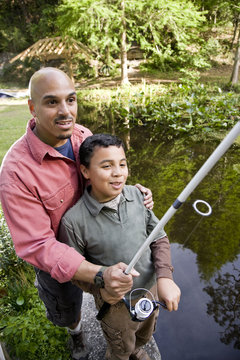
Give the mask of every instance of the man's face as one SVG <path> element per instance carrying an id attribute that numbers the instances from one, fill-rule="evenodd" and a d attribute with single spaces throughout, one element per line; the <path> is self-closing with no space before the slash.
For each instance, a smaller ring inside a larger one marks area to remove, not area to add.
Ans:
<path id="1" fill-rule="evenodd" d="M 42 141 L 51 146 L 56 147 L 63 145 L 71 135 L 76 121 L 77 111 L 77 99 L 75 89 L 73 84 L 69 78 L 64 73 L 52 71 L 40 75 L 40 77 L 35 80 L 32 86 L 32 98 L 29 102 L 29 108 L 31 113 L 36 119 L 35 133 Z"/>
<path id="2" fill-rule="evenodd" d="M 102 147 L 96 147 L 94 151 L 93 155 L 91 159 L 89 168 L 84 167 L 86 166 L 81 165 L 81 170 L 85 178 L 89 179 L 92 186 L 91 194 L 94 198 L 100 202 L 106 202 L 111 200 L 121 193 L 127 179 L 128 174 L 128 170 L 126 158 L 124 150 L 122 147 L 110 146 L 106 148 Z"/>

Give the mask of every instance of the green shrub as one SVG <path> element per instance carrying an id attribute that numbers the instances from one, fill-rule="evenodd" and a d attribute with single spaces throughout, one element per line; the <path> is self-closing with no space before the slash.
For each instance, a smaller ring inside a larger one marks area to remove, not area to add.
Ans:
<path id="1" fill-rule="evenodd" d="M 62 328 L 56 327 L 47 320 L 45 316 L 44 306 L 40 301 L 37 295 L 33 296 L 34 307 L 26 311 L 20 311 L 15 315 L 9 315 L 0 321 L 0 327 L 2 328 L 1 335 L 2 340 L 4 341 L 11 356 L 16 357 L 20 360 L 56 360 L 67 359 L 69 356 L 66 343 L 67 335 L 66 329 Z"/>
<path id="2" fill-rule="evenodd" d="M 225 131 L 234 125 L 238 119 L 239 113 L 239 105 L 240 95 L 236 92 L 231 91 L 225 92 L 217 86 L 210 86 L 198 83 L 198 73 L 187 73 L 188 79 L 179 84 L 172 84 L 171 87 L 158 87 L 142 85 L 142 87 L 134 88 L 128 88 L 125 93 L 118 90 L 113 91 L 106 96 L 107 93 L 98 91 L 89 93 L 83 92 L 79 92 L 80 102 L 82 108 L 80 114 L 80 122 L 91 127 L 96 133 L 95 123 L 97 128 L 101 124 L 111 124 L 117 127 L 126 127 L 130 130 L 136 126 L 149 126 L 149 133 L 157 128 L 162 136 L 174 137 L 183 136 L 184 134 L 191 135 L 205 136 L 206 132 L 218 132 Z M 84 123 L 84 115 L 82 118 L 81 113 L 85 113 L 86 118 L 86 122 Z M 87 121 L 91 117 L 91 124 Z M 91 111 L 88 105 L 91 103 Z"/>
<path id="3" fill-rule="evenodd" d="M 17 60 L 15 62 L 6 64 L 2 70 L 1 78 L 1 82 L 15 86 L 23 86 L 27 87 L 29 82 L 29 80 L 35 71 L 39 70 L 41 66 L 41 62 L 37 59 L 30 60 L 29 58 L 25 58 L 27 59 L 23 61 Z"/>
<path id="4" fill-rule="evenodd" d="M 45 316 L 45 308 L 38 296 L 37 290 L 34 286 L 35 273 L 31 266 L 16 256 L 9 231 L 0 210 L 0 254 L 1 258 L 0 267 L 0 341 L 4 342 L 9 352 L 13 359 L 24 360 L 66 360 L 69 356 L 69 352 L 66 345 L 67 334 L 66 330 L 54 326 Z"/>

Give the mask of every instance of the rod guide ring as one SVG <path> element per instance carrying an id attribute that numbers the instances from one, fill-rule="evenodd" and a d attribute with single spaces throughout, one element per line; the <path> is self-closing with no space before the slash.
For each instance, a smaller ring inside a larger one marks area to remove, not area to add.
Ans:
<path id="1" fill-rule="evenodd" d="M 197 200 L 193 203 L 193 207 L 195 211 L 199 214 L 203 216 L 207 216 L 211 215 L 212 211 L 212 208 L 209 203 L 203 200 Z M 197 206 L 200 202 L 201 203 L 207 206 L 208 210 L 207 212 L 203 212 L 198 209 Z"/>

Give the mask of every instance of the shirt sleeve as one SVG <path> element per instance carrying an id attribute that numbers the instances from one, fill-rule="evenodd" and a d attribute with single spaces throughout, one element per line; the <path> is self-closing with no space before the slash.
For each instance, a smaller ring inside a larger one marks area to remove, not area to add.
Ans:
<path id="1" fill-rule="evenodd" d="M 150 247 L 151 249 L 154 267 L 155 267 L 156 277 L 159 278 L 163 277 L 173 279 L 172 272 L 173 274 L 173 268 L 171 264 L 171 258 L 170 245 L 169 240 L 167 236 L 164 236 L 164 237 L 157 240 L 151 243 Z"/>
<path id="2" fill-rule="evenodd" d="M 150 245 L 154 265 L 157 278 L 164 277 L 172 279 L 172 275 L 173 269 L 171 261 L 171 256 L 170 245 L 169 240 L 166 233 L 162 228 L 160 230 Z M 148 235 L 150 234 L 159 221 L 153 212 L 153 211 L 146 209 L 147 219 L 147 231 Z"/>
<path id="3" fill-rule="evenodd" d="M 34 266 L 50 274 L 55 279 L 61 283 L 66 282 L 71 280 L 80 265 L 85 258 L 71 247 L 58 241 L 55 236 L 54 232 L 51 227 L 50 219 L 42 204 L 28 189 L 23 186 L 18 186 L 14 184 L 10 184 L 7 186 L 2 186 L 1 191 L 1 202 L 5 218 L 18 256 Z"/>

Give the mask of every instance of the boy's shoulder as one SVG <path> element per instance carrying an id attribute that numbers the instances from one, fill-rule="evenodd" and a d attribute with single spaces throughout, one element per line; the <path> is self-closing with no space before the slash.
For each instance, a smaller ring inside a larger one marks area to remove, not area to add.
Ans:
<path id="1" fill-rule="evenodd" d="M 68 222 L 73 222 L 78 219 L 79 219 L 80 214 L 83 214 L 83 211 L 82 211 L 85 206 L 83 199 L 83 197 L 81 197 L 71 208 L 67 210 L 65 214 L 64 214 L 62 218 L 63 222 L 64 220 Z"/>
<path id="2" fill-rule="evenodd" d="M 130 185 L 125 185 L 123 189 L 123 195 L 128 199 L 129 197 L 129 200 L 140 199 L 142 202 L 142 200 L 144 196 L 141 192 L 136 186 Z"/>

